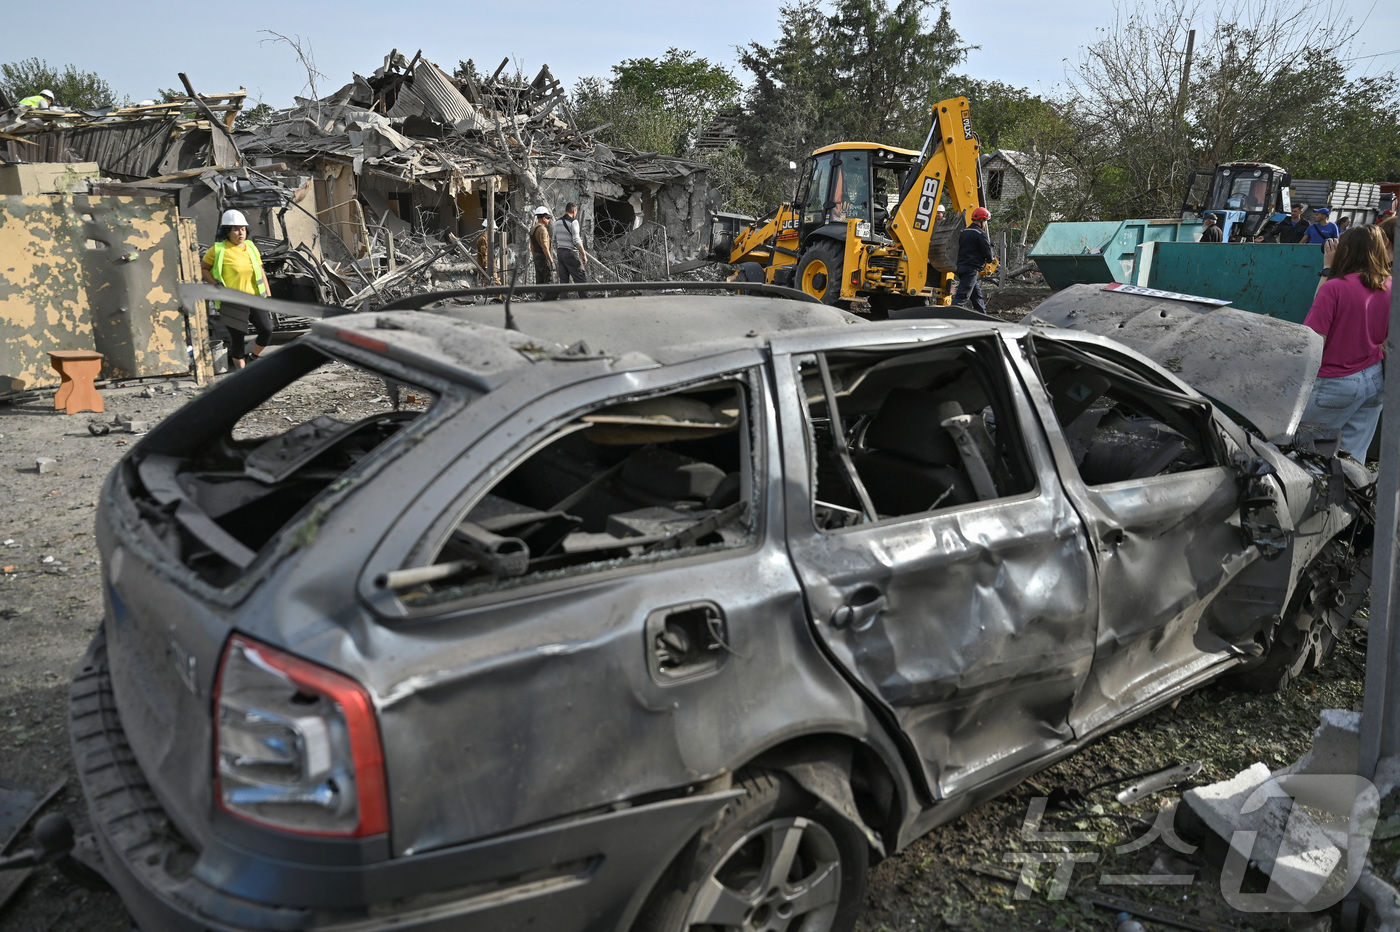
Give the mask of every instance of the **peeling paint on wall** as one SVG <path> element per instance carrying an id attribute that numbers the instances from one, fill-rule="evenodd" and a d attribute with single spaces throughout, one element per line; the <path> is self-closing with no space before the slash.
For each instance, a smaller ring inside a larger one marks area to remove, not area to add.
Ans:
<path id="1" fill-rule="evenodd" d="M 58 385 L 58 375 L 50 366 L 48 354 L 51 350 L 84 349 L 104 352 L 102 379 L 172 375 L 190 371 L 186 321 L 176 297 L 180 265 L 176 210 L 171 202 L 132 197 L 41 195 L 0 197 L 0 394 Z"/>

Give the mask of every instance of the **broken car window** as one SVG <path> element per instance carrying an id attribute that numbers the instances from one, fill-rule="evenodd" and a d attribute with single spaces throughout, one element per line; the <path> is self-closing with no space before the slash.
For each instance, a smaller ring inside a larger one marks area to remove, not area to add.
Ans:
<path id="1" fill-rule="evenodd" d="M 407 604 L 434 602 L 506 585 L 711 549 L 745 546 L 753 539 L 755 508 L 748 390 L 742 381 L 729 378 L 659 395 L 628 399 L 577 413 L 515 465 L 469 508 L 427 566 L 385 574 L 380 584 L 399 590 Z"/>
<path id="2" fill-rule="evenodd" d="M 387 380 L 384 376 L 334 358 L 304 343 L 287 346 L 239 377 L 238 391 L 215 391 L 190 406 L 184 430 L 153 438 L 149 449 L 134 461 L 131 489 L 138 508 L 154 532 L 178 560 L 215 586 L 226 586 L 239 578 L 266 544 L 325 492 L 347 488 L 358 465 L 411 423 L 423 417 L 436 398 L 425 389 Z"/>
<path id="3" fill-rule="evenodd" d="M 893 351 L 855 351 L 800 358 L 797 374 L 805 395 L 814 513 L 818 528 L 831 529 L 892 517 L 924 513 L 1026 493 L 1035 487 L 995 341 L 982 340 L 960 345 Z"/>
<path id="4" fill-rule="evenodd" d="M 1211 421 L 1209 404 L 1149 380 L 1129 366 L 1083 347 L 1037 339 L 1033 345 L 1038 370 L 1073 458 L 1086 485 L 1097 485 L 1212 467 L 1224 462 L 1219 440 Z"/>

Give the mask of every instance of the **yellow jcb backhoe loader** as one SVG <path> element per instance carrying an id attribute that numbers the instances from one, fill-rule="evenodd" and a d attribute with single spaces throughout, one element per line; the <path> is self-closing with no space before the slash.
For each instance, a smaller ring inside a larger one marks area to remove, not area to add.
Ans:
<path id="1" fill-rule="evenodd" d="M 830 305 L 865 298 L 876 317 L 892 309 L 927 304 L 950 304 L 960 234 L 969 224 L 972 211 L 982 205 L 977 139 L 972 130 L 967 98 L 958 97 L 935 104 L 930 134 L 921 152 L 868 142 L 841 142 L 818 149 L 806 160 L 793 203 L 783 204 L 760 220 L 737 214 L 715 214 L 712 220 L 709 259 L 725 263 L 756 262 L 765 267 L 767 283 L 797 287 Z M 938 222 L 936 208 L 945 195 L 951 206 L 947 219 Z M 995 259 L 982 272 L 995 272 Z"/>

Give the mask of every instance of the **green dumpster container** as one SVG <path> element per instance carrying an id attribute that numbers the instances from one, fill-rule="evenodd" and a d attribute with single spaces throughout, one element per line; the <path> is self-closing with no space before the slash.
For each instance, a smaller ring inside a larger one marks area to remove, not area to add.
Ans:
<path id="1" fill-rule="evenodd" d="M 1077 283 L 1130 283 L 1132 279 L 1137 248 L 1146 242 L 1194 242 L 1202 226 L 1201 222 L 1165 219 L 1138 219 L 1122 221 L 1049 223 L 1029 255 L 1052 289 L 1058 290 Z"/>
<path id="2" fill-rule="evenodd" d="M 1239 309 L 1301 323 L 1309 310 L 1319 281 L 1318 274 L 1322 266 L 1322 253 L 1317 245 L 1295 244 L 1208 244 L 1184 242 L 1170 243 L 1158 242 L 1140 248 L 1133 283 L 1149 287 L 1230 301 Z"/>

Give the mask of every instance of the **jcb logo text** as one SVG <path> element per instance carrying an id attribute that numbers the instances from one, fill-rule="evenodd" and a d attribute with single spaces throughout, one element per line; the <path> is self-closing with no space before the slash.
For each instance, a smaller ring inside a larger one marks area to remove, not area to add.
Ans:
<path id="1" fill-rule="evenodd" d="M 926 178 L 923 184 L 913 226 L 918 230 L 927 232 L 930 228 L 932 216 L 937 204 L 939 185 L 939 180 L 935 178 Z"/>

